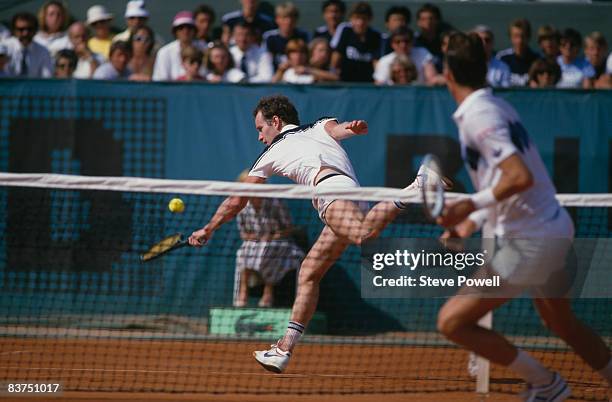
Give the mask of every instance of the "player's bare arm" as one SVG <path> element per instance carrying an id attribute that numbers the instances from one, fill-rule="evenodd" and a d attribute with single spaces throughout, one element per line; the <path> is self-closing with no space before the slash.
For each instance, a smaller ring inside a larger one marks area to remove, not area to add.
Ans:
<path id="1" fill-rule="evenodd" d="M 232 220 L 248 203 L 249 197 L 243 197 L 233 196 L 225 199 L 218 208 L 213 216 L 207 224 L 202 228 L 192 233 L 188 240 L 191 246 L 200 247 L 202 246 L 211 238 L 213 233 L 222 225 L 227 222 Z M 246 183 L 264 183 L 266 179 L 249 175 L 244 181 Z"/>
<path id="2" fill-rule="evenodd" d="M 491 191 L 493 202 L 499 202 L 515 194 L 525 191 L 533 185 L 533 176 L 523 161 L 517 154 L 513 154 L 499 163 L 498 167 L 501 171 L 501 176 L 498 182 L 492 190 L 482 190 L 479 194 L 487 191 Z M 463 221 L 473 212 L 478 209 L 473 196 L 472 198 L 461 200 L 446 207 L 442 216 L 438 218 L 437 223 L 446 227 L 451 227 L 456 225 Z"/>
<path id="3" fill-rule="evenodd" d="M 356 135 L 362 135 L 367 134 L 368 130 L 368 125 L 366 121 L 362 120 L 354 120 L 342 123 L 339 123 L 333 120 L 329 120 L 324 126 L 327 133 L 333 138 L 338 141 L 346 139 Z"/>

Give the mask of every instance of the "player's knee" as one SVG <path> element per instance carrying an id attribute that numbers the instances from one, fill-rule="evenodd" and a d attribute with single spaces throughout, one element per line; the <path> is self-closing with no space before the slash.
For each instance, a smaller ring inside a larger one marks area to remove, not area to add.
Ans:
<path id="1" fill-rule="evenodd" d="M 464 326 L 465 322 L 464 324 L 461 319 L 451 314 L 447 314 L 442 311 L 438 314 L 437 323 L 437 328 L 440 333 L 446 337 L 450 339 L 454 339 Z"/>
<path id="2" fill-rule="evenodd" d="M 302 285 L 313 284 L 317 284 L 321 281 L 323 274 L 318 271 L 314 269 L 310 269 L 302 267 L 300 270 L 298 278 L 298 286 Z"/>
<path id="3" fill-rule="evenodd" d="M 352 241 L 356 246 L 360 247 L 366 242 L 377 237 L 378 237 L 379 232 L 378 232 L 371 230 L 372 231 L 363 232 L 356 236 L 355 237 Z"/>

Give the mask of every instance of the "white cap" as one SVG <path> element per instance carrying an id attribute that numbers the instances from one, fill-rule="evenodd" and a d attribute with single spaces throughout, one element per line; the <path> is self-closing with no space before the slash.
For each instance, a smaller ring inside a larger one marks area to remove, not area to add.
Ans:
<path id="1" fill-rule="evenodd" d="M 101 5 L 94 5 L 87 10 L 87 18 L 86 22 L 88 26 L 96 22 L 113 19 L 113 14 L 109 13 L 105 6 Z"/>
<path id="2" fill-rule="evenodd" d="M 132 0 L 127 3 L 125 14 L 125 18 L 130 18 L 134 17 L 147 18 L 149 17 L 149 13 L 146 9 L 145 0 Z"/>

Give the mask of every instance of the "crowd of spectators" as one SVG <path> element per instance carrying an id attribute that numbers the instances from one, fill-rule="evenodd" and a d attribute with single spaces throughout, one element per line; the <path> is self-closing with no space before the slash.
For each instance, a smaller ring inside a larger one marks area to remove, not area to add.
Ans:
<path id="1" fill-rule="evenodd" d="M 326 0 L 321 3 L 322 24 L 311 33 L 299 26 L 300 10 L 291 2 L 277 3 L 271 16 L 262 10 L 257 0 L 240 0 L 241 8 L 221 16 L 221 28 L 214 29 L 216 15 L 213 8 L 204 4 L 191 11 L 179 11 L 169 23 L 173 37 L 169 43 L 147 25 L 150 13 L 144 0 L 127 1 L 124 16 L 125 29 L 117 33 L 112 29 L 117 18 L 103 5 L 90 6 L 84 21 L 74 21 L 62 0 L 49 0 L 40 9 L 37 16 L 27 12 L 19 12 L 12 17 L 10 29 L 0 25 L 0 77 L 64 78 L 97 79 L 101 80 L 239 82 L 259 83 L 276 82 L 307 84 L 322 82 L 368 82 L 380 85 L 445 85 L 443 66 L 446 41 L 453 29 L 443 18 L 439 8 L 432 4 L 424 4 L 416 11 L 414 29 L 410 27 L 412 14 L 407 6 L 392 6 L 385 13 L 385 33 L 372 28 L 373 11 L 368 2 L 354 3 L 348 10 L 343 0 Z M 538 50 L 530 48 L 532 28 L 527 18 L 511 21 L 507 29 L 511 47 L 496 52 L 493 30 L 483 24 L 472 29 L 482 40 L 488 59 L 488 83 L 494 87 L 612 88 L 612 54 L 608 54 L 608 45 L 603 33 L 593 32 L 584 38 L 573 28 L 559 30 L 548 24 L 537 29 Z"/>

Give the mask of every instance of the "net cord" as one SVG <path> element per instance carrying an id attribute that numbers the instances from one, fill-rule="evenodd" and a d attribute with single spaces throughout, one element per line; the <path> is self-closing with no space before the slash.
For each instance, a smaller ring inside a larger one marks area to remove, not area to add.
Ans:
<path id="1" fill-rule="evenodd" d="M 206 195 L 217 196 L 237 196 L 298 199 L 308 199 L 333 195 L 337 199 L 345 199 L 357 201 L 394 201 L 400 199 L 405 202 L 419 203 L 423 200 L 420 192 L 408 193 L 402 189 L 379 187 L 336 188 L 332 187 L 320 188 L 309 186 L 289 184 L 257 184 L 203 180 L 184 180 L 129 177 L 92 176 L 38 173 L 12 173 L 0 172 L 0 186 L 79 190 L 95 190 L 108 191 Z M 557 198 L 563 206 L 598 207 L 612 207 L 612 193 L 585 193 L 583 194 L 557 194 Z M 456 200 L 468 197 L 468 194 L 449 192 L 445 194 L 447 200 Z"/>

